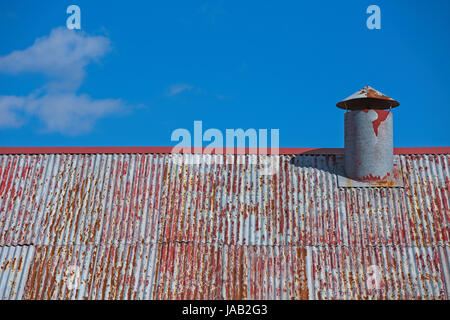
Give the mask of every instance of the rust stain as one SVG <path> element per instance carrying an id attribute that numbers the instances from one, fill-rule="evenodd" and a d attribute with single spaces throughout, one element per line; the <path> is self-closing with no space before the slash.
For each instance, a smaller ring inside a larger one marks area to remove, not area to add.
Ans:
<path id="1" fill-rule="evenodd" d="M 360 92 L 360 94 L 367 93 L 367 97 L 372 98 L 380 98 L 385 99 L 392 100 L 391 98 L 371 88 L 367 89 L 362 89 Z"/>
<path id="2" fill-rule="evenodd" d="M 0 200 L 0 224 L 1 240 L 8 245 L 36 243 L 36 252 L 27 276 L 24 297 L 30 299 L 112 298 L 189 299 L 307 299 L 310 295 L 324 299 L 357 299 L 404 298 L 442 299 L 447 297 L 445 265 L 438 250 L 449 243 L 449 230 L 444 224 L 449 218 L 449 161 L 447 155 L 431 159 L 429 155 L 401 155 L 401 166 L 405 189 L 385 190 L 390 181 L 373 181 L 372 188 L 337 189 L 335 177 L 336 162 L 333 156 L 305 155 L 292 162 L 293 155 L 280 157 L 280 173 L 275 176 L 260 176 L 251 164 L 240 165 L 235 157 L 232 163 L 175 167 L 164 155 L 95 155 L 79 157 L 49 156 L 45 163 L 34 162 L 29 159 L 20 160 L 3 156 L 0 165 L 2 196 Z M 364 268 L 371 263 L 380 264 L 387 272 L 383 273 L 384 288 L 379 292 L 365 290 Z M 59 280 L 64 269 L 72 264 L 82 267 L 84 287 L 71 293 Z M 1 267 L 16 270 L 25 264 L 21 257 L 4 263 Z M 318 251 L 318 256 L 307 257 L 311 248 Z M 413 246 L 430 252 L 418 254 Z M 10 200 L 15 200 L 13 210 L 9 211 Z M 314 292 L 309 292 L 308 282 L 313 284 Z M 36 171 L 41 172 L 40 178 L 33 175 Z"/>
<path id="3" fill-rule="evenodd" d="M 296 285 L 299 291 L 296 293 L 295 297 L 302 300 L 309 300 L 309 295 L 307 269 L 307 265 L 306 261 L 307 255 L 307 248 L 297 248 L 297 253 L 296 257 L 297 259 L 295 262 L 297 265 Z"/>

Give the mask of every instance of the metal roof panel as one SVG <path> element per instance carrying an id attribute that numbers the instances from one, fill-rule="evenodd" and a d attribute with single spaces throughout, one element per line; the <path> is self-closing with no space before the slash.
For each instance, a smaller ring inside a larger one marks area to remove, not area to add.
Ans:
<path id="1" fill-rule="evenodd" d="M 279 165 L 275 175 L 263 175 L 262 155 L 195 155 L 201 163 L 179 164 L 172 154 L 148 153 L 94 154 L 0 154 L 0 246 L 35 245 L 37 249 L 25 293 L 27 298 L 132 298 L 141 299 L 214 298 L 218 299 L 243 298 L 297 299 L 302 298 L 448 298 L 449 268 L 450 175 L 448 154 L 402 154 L 398 157 L 404 187 L 339 188 L 337 181 L 339 162 L 337 154 L 287 154 L 272 156 Z M 389 291 L 374 294 L 364 291 L 364 271 L 351 275 L 356 269 L 349 263 L 360 263 L 359 270 L 365 270 L 374 257 L 388 274 Z M 60 279 L 73 264 L 81 268 L 81 288 L 72 293 L 52 272 L 58 269 Z"/>

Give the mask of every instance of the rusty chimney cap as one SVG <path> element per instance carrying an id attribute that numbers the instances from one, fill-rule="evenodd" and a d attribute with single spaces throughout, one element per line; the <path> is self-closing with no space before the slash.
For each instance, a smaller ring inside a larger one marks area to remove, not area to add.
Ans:
<path id="1" fill-rule="evenodd" d="M 343 109 L 353 110 L 372 109 L 388 109 L 393 108 L 399 106 L 399 102 L 394 100 L 369 86 L 368 85 L 345 99 L 337 103 L 336 106 Z"/>

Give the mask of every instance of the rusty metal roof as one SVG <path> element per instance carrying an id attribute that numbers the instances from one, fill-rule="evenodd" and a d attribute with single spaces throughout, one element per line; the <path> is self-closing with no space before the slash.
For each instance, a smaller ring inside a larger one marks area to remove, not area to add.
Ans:
<path id="1" fill-rule="evenodd" d="M 31 263 L 32 263 L 35 251 L 33 246 L 2 246 L 0 249 L 0 299 L 21 299 L 24 293 L 24 289 L 26 284 Z"/>
<path id="2" fill-rule="evenodd" d="M 272 175 L 261 174 L 261 155 L 195 155 L 203 162 L 187 164 L 174 161 L 174 155 L 168 153 L 10 154 L 0 154 L 0 293 L 4 299 L 324 299 L 448 299 L 450 284 L 450 152 L 436 154 L 396 154 L 404 187 L 338 188 L 337 168 L 341 166 L 342 156 L 339 152 L 284 154 L 275 157 L 280 169 Z M 367 268 L 374 265 L 381 269 L 381 289 L 369 289 Z M 75 288 L 68 283 L 68 270 L 79 272 L 79 282 Z"/>
<path id="3" fill-rule="evenodd" d="M 391 98 L 376 90 L 369 86 L 366 86 L 343 100 L 337 103 L 336 106 L 343 109 L 353 110 L 372 109 L 388 109 L 393 108 L 399 106 L 399 102 Z"/>

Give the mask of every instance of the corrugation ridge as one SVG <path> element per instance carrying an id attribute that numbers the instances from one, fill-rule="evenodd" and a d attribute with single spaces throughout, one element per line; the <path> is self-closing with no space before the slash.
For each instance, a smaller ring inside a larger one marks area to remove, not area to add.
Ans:
<path id="1" fill-rule="evenodd" d="M 448 156 L 400 156 L 405 179 L 405 188 L 360 188 L 336 189 L 334 167 L 327 156 L 299 156 L 305 158 L 298 167 L 290 164 L 290 156 L 280 156 L 280 170 L 276 176 L 260 176 L 250 156 L 233 157 L 234 165 L 226 166 L 200 164 L 195 170 L 185 165 L 180 167 L 170 164 L 167 156 L 124 155 L 59 156 L 53 155 L 39 158 L 35 155 L 2 158 L 1 169 L 2 243 L 10 246 L 27 241 L 58 246 L 51 250 L 63 250 L 64 246 L 93 244 L 134 246 L 143 243 L 167 244 L 174 243 L 181 247 L 188 241 L 192 246 L 209 245 L 223 245 L 254 246 L 246 253 L 251 267 L 259 264 L 265 274 L 264 264 L 255 257 L 267 247 L 277 251 L 285 246 L 304 246 L 308 244 L 330 252 L 331 256 L 324 256 L 325 261 L 340 268 L 338 251 L 350 246 L 352 250 L 364 246 L 369 258 L 384 263 L 383 267 L 389 274 L 391 261 L 397 253 L 390 255 L 386 250 L 409 251 L 401 256 L 405 264 L 395 276 L 403 281 L 403 274 L 433 276 L 436 281 L 423 280 L 418 287 L 408 284 L 411 297 L 438 298 L 447 290 L 444 270 L 448 257 L 442 254 L 448 247 Z M 108 248 L 103 263 L 109 263 L 104 278 L 108 281 L 98 280 L 102 286 L 98 296 L 121 298 L 131 296 L 130 285 L 135 268 L 130 261 L 135 261 L 137 252 L 132 246 L 117 250 Z M 43 272 L 52 290 L 47 292 L 36 290 L 36 295 L 48 297 L 70 295 L 61 284 L 53 284 L 44 267 Z M 340 295 L 349 275 L 332 281 L 324 296 Z M 288 283 L 293 275 L 288 263 L 280 272 L 276 281 Z M 264 296 L 264 290 L 253 285 L 246 290 L 247 296 Z M 399 296 L 403 282 L 393 286 L 394 291 L 381 294 L 388 297 Z M 161 297 L 175 297 L 172 286 L 163 286 Z M 130 263 L 118 271 L 109 257 Z M 414 262 L 418 255 L 437 261 L 439 268 L 433 263 Z M 291 287 L 275 296 L 289 297 L 296 291 Z M 251 268 L 243 277 L 252 278 L 252 272 L 262 280 L 262 275 Z M 70 259 L 78 260 L 83 251 L 74 251 Z M 283 252 L 285 261 L 292 259 L 294 252 Z M 231 200 L 233 210 L 227 210 L 227 199 Z M 94 224 L 101 224 L 100 232 L 95 232 Z M 98 208 L 101 213 L 95 215 L 90 208 Z M 207 289 L 207 296 L 215 295 L 212 289 Z M 73 262 L 54 260 L 54 264 Z M 25 214 L 30 208 L 33 212 L 30 217 Z M 190 187 L 193 191 L 190 197 L 187 192 Z M 143 296 L 147 294 L 145 290 L 138 291 Z M 108 167 L 108 158 L 114 162 Z M 192 176 L 194 183 L 187 183 Z M 198 290 L 192 296 L 201 295 Z M 111 286 L 118 281 L 119 287 Z M 245 158 L 245 166 L 240 164 Z"/>
<path id="2" fill-rule="evenodd" d="M 13 230 L 19 217 L 18 211 L 20 207 L 21 196 L 23 191 L 24 183 L 21 178 L 24 173 L 26 167 L 27 166 L 23 164 L 26 160 L 24 156 L 19 157 L 18 166 L 17 170 L 12 179 L 13 188 L 11 193 L 9 202 L 8 209 L 11 213 L 8 217 L 6 221 L 7 230 L 5 238 L 8 243 L 14 243 L 14 236 L 17 230 Z"/>
<path id="3" fill-rule="evenodd" d="M 22 178 L 24 185 L 23 197 L 20 197 L 17 201 L 18 212 L 17 217 L 17 221 L 16 225 L 17 231 L 12 236 L 12 243 L 14 244 L 25 243 L 26 241 L 24 238 L 28 232 L 24 232 L 28 225 L 27 220 L 31 216 L 29 208 L 30 202 L 31 204 L 29 193 L 30 195 L 30 188 L 33 188 L 32 183 L 27 183 L 30 177 L 30 176 L 34 176 L 35 169 L 36 171 L 39 166 L 33 165 L 35 157 L 28 157 L 31 164 L 27 165 L 25 179 L 23 174 Z M 31 179 L 32 181 L 35 179 Z"/>
<path id="4" fill-rule="evenodd" d="M 0 207 L 0 211 L 2 218 L 2 234 L 0 238 L 0 245 L 5 245 L 3 244 L 9 243 L 8 238 L 9 227 L 11 216 L 9 213 L 12 207 L 11 202 L 11 198 L 14 197 L 15 191 L 14 185 L 12 182 L 16 174 L 16 170 L 21 170 L 18 167 L 18 161 L 17 157 L 13 157 L 7 166 L 6 173 L 6 181 L 2 180 L 1 188 L 4 193 L 1 195 L 2 199 L 2 206 Z"/>

